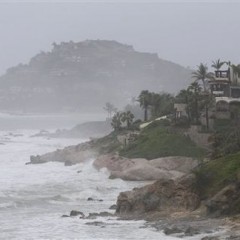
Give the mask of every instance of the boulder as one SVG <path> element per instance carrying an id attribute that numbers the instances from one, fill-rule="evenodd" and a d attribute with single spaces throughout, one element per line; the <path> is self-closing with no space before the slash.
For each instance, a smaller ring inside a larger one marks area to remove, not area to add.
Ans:
<path id="1" fill-rule="evenodd" d="M 91 158 L 97 157 L 96 156 L 96 152 L 92 149 L 92 145 L 91 142 L 87 142 L 74 146 L 70 146 L 63 149 L 59 149 L 53 152 L 47 153 L 40 156 L 39 155 L 35 156 L 30 156 L 30 163 L 32 164 L 36 164 L 49 162 L 53 161 L 62 162 L 67 166 L 83 162 Z"/>
<path id="2" fill-rule="evenodd" d="M 107 212 L 101 212 L 99 213 L 89 213 L 89 215 L 85 218 L 88 219 L 96 219 L 98 217 L 108 217 L 115 216 L 111 213 Z"/>
<path id="3" fill-rule="evenodd" d="M 94 162 L 93 161 L 93 165 L 96 169 L 107 168 L 110 172 L 115 171 L 122 171 L 131 167 L 135 165 L 135 163 L 130 159 L 126 159 L 128 158 L 121 157 L 115 154 L 105 154 L 107 155 L 102 155 L 96 158 Z"/>
<path id="4" fill-rule="evenodd" d="M 135 166 L 128 169 L 124 171 L 112 171 L 110 177 L 111 179 L 116 178 L 120 178 L 124 180 L 137 181 L 157 180 L 162 179 L 175 179 L 183 176 L 184 174 L 180 172 L 174 171 L 168 171 L 161 169 L 155 168 L 147 164 L 139 164 Z"/>
<path id="5" fill-rule="evenodd" d="M 108 208 L 111 210 L 116 210 L 117 209 L 117 205 L 115 204 L 112 205 Z"/>
<path id="6" fill-rule="evenodd" d="M 130 159 L 118 156 L 119 155 L 106 154 L 108 155 L 103 155 L 99 157 L 95 160 L 93 164 L 97 169 L 106 168 L 110 171 L 110 178 L 112 179 L 116 178 L 120 178 L 124 180 L 137 181 L 153 180 L 166 179 L 176 179 L 182 177 L 184 174 L 189 173 L 192 169 L 198 165 L 198 161 L 191 158 L 185 157 L 170 157 L 160 158 L 152 160 L 148 160 L 141 158 Z"/>
<path id="7" fill-rule="evenodd" d="M 190 211 L 194 210 L 198 207 L 200 203 L 200 199 L 198 195 L 194 191 L 195 180 L 195 176 L 191 174 L 183 177 L 177 180 L 167 179 L 169 180 L 163 179 L 159 180 L 154 183 L 140 188 L 136 188 L 131 191 L 123 192 L 118 196 L 116 213 L 120 214 L 133 213 L 142 214 L 151 211 L 164 211 L 171 212 L 187 210 Z"/>
<path id="8" fill-rule="evenodd" d="M 181 233 L 184 231 L 179 228 L 175 226 L 171 228 L 167 227 L 165 228 L 163 232 L 167 235 L 176 234 L 177 233 Z"/>
<path id="9" fill-rule="evenodd" d="M 198 166 L 199 163 L 198 160 L 189 157 L 177 156 L 169 156 L 171 157 L 166 157 L 154 159 L 149 161 L 149 164 L 154 167 L 171 171 L 172 170 L 184 173 L 190 173 L 192 169 L 193 169 Z"/>
<path id="10" fill-rule="evenodd" d="M 72 210 L 70 213 L 70 217 L 79 216 L 80 214 L 83 219 L 85 216 L 82 212 L 76 210 Z"/>
<path id="11" fill-rule="evenodd" d="M 205 204 L 207 208 L 207 213 L 212 216 L 217 217 L 223 215 L 227 215 L 236 214 L 240 213 L 240 206 L 239 208 L 240 200 L 240 183 L 235 183 L 237 184 L 231 184 L 222 189 L 221 191 L 216 194 L 205 203 Z"/>

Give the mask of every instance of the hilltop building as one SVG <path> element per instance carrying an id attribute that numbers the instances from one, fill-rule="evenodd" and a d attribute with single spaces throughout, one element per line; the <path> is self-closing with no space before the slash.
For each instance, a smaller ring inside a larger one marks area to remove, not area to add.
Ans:
<path id="1" fill-rule="evenodd" d="M 240 106 L 240 78 L 238 74 L 239 73 L 234 72 L 233 68 L 231 66 L 226 70 L 216 70 L 214 79 L 210 80 L 209 79 L 209 84 L 211 92 L 215 97 L 216 103 L 216 118 L 226 118 L 224 119 L 234 118 Z"/>

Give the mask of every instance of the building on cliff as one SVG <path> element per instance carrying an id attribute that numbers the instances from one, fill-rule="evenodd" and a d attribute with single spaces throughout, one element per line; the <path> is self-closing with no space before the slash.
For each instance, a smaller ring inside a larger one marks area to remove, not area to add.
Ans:
<path id="1" fill-rule="evenodd" d="M 211 80 L 209 80 L 209 85 L 211 92 L 215 98 L 216 104 L 216 118 L 221 119 L 227 119 L 232 118 L 232 119 L 236 118 L 236 113 L 238 116 L 238 112 L 240 112 L 240 79 L 239 75 L 234 69 L 232 66 L 229 66 L 227 70 L 219 70 L 215 71 L 215 77 Z"/>

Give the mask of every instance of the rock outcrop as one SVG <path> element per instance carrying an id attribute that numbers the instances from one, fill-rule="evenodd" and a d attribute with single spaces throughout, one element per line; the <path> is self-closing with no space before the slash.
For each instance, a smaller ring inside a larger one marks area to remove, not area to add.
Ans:
<path id="1" fill-rule="evenodd" d="M 236 214 L 240 213 L 240 183 L 234 183 L 236 184 L 231 184 L 225 187 L 219 192 L 211 198 L 207 200 L 205 204 L 207 208 L 207 213 L 212 216 L 217 217 L 224 215 L 227 215 Z"/>
<path id="2" fill-rule="evenodd" d="M 191 158 L 185 157 L 169 157 L 154 159 L 150 161 L 142 158 L 132 159 L 125 158 L 115 155 L 107 154 L 109 155 L 103 155 L 99 157 L 95 160 L 93 164 L 97 169 L 106 168 L 111 172 L 110 178 L 120 178 L 124 180 L 138 181 L 147 180 L 172 179 L 177 179 L 183 176 L 184 174 L 189 173 L 192 169 L 198 165 L 198 161 Z"/>
<path id="3" fill-rule="evenodd" d="M 198 195 L 194 190 L 195 176 L 191 174 L 183 177 L 176 181 L 172 180 L 159 180 L 152 184 L 145 186 L 141 188 L 136 188 L 131 191 L 123 192 L 118 196 L 116 213 L 120 214 L 143 214 L 151 211 L 164 212 L 186 211 L 187 210 L 191 211 L 196 209 L 200 203 L 200 199 Z"/>
<path id="4" fill-rule="evenodd" d="M 40 156 L 39 155 L 30 157 L 30 162 L 31 164 L 35 164 L 44 163 L 52 161 L 63 162 L 66 166 L 70 166 L 70 165 L 83 162 L 91 158 L 97 157 L 96 156 L 96 152 L 92 146 L 91 142 L 88 142 L 74 146 L 70 146 L 63 149 L 48 153 L 45 154 Z"/>

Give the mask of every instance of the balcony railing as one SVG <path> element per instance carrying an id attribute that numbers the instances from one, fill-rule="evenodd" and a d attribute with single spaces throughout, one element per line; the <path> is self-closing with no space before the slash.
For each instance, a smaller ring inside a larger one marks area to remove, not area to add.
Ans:
<path id="1" fill-rule="evenodd" d="M 229 78 L 229 71 L 228 70 L 224 71 L 219 70 L 215 71 L 215 77 L 218 78 L 225 78 L 223 79 Z"/>

